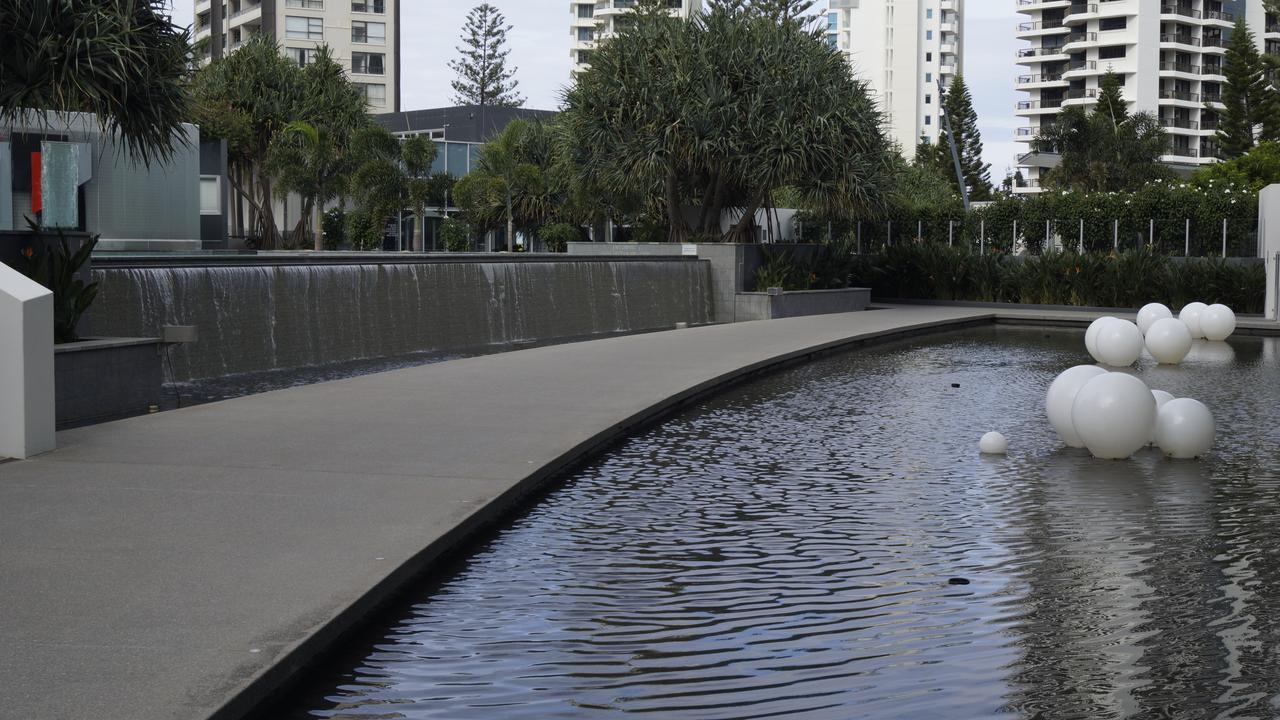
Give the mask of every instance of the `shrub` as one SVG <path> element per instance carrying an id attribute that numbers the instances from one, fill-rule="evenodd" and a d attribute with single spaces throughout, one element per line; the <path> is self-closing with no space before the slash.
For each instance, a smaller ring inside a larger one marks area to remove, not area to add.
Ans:
<path id="1" fill-rule="evenodd" d="M 471 235 L 472 231 L 468 224 L 454 218 L 446 218 L 440 225 L 440 237 L 446 250 L 452 252 L 464 252 L 472 249 Z"/>
<path id="2" fill-rule="evenodd" d="M 336 250 L 346 242 L 345 211 L 338 206 L 325 212 L 322 217 L 321 224 L 323 236 L 324 250 Z"/>
<path id="3" fill-rule="evenodd" d="M 565 252 L 569 242 L 581 240 L 581 234 L 577 228 L 567 223 L 552 223 L 539 228 L 538 235 L 549 252 Z"/>
<path id="4" fill-rule="evenodd" d="M 52 292 L 54 308 L 54 336 L 57 343 L 69 343 L 79 340 L 76 331 L 79 321 L 97 296 L 98 282 L 85 283 L 76 275 L 88 260 L 99 239 L 96 235 L 89 238 L 77 249 L 73 251 L 65 234 L 59 229 L 56 243 L 45 242 L 43 249 L 32 246 L 25 248 L 22 254 L 26 261 L 23 273 Z"/>
<path id="5" fill-rule="evenodd" d="M 346 228 L 346 236 L 354 250 L 366 251 L 378 249 L 382 245 L 383 231 L 382 225 L 366 212 L 362 210 L 357 210 L 346 214 L 345 222 Z"/>

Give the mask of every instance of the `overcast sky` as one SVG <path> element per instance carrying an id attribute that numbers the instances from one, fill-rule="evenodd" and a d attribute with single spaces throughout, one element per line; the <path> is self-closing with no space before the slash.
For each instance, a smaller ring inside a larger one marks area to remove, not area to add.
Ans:
<path id="1" fill-rule="evenodd" d="M 999 183 L 1013 162 L 1017 146 L 1012 142 L 1013 129 L 1019 124 L 1012 111 L 1017 98 L 1012 84 L 1018 70 L 1013 61 L 1018 44 L 1013 33 L 1017 18 L 1004 0 L 972 0 L 966 4 L 964 72 L 974 98 L 993 182 Z M 502 11 L 513 28 L 509 34 L 510 61 L 518 70 L 516 76 L 529 108 L 556 109 L 570 72 L 568 3 L 564 0 L 488 0 Z M 452 105 L 451 72 L 446 64 L 457 56 L 458 34 L 472 3 L 458 0 L 404 0 L 402 7 L 402 109 L 416 109 Z M 175 0 L 175 23 L 190 24 L 193 10 L 192 0 Z"/>

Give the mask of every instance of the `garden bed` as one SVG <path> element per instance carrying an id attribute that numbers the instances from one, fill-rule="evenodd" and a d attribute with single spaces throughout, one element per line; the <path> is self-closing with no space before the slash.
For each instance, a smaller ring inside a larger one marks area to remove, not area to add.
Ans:
<path id="1" fill-rule="evenodd" d="M 742 292 L 735 295 L 737 321 L 763 320 L 815 315 L 862 311 L 866 309 L 870 301 L 871 292 L 870 288 L 848 288 L 824 290 L 785 291 L 778 288 L 770 288 L 764 292 Z"/>
<path id="2" fill-rule="evenodd" d="M 162 342 L 155 338 L 92 338 L 55 346 L 56 419 L 58 428 L 68 428 L 147 413 L 151 407 L 160 405 L 162 382 Z"/>

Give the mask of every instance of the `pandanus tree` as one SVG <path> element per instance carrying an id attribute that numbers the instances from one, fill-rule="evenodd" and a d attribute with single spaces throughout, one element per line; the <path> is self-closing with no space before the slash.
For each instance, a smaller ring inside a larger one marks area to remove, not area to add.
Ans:
<path id="1" fill-rule="evenodd" d="M 577 183 L 616 197 L 637 193 L 662 207 L 670 241 L 681 241 L 691 233 L 719 237 L 723 211 L 732 210 L 738 217 L 724 239 L 740 241 L 752 239 L 759 210 L 769 213 L 776 189 L 791 187 L 811 209 L 833 217 L 883 208 L 890 158 L 879 113 L 864 83 L 855 79 L 847 62 L 827 46 L 802 12 L 810 3 L 785 0 L 715 0 L 706 12 L 685 20 L 668 15 L 663 2 L 652 0 L 639 4 L 633 22 L 593 53 L 591 65 L 567 92 L 562 120 L 567 144 L 579 150 Z"/>
<path id="2" fill-rule="evenodd" d="M 179 145 L 195 140 L 181 133 L 181 124 L 188 118 L 188 101 L 184 86 L 190 51 L 188 32 L 172 24 L 161 0 L 6 0 L 0 3 L 0 126 L 14 122 L 26 109 L 92 113 L 105 131 L 117 135 L 129 156 L 145 164 L 170 158 Z"/>

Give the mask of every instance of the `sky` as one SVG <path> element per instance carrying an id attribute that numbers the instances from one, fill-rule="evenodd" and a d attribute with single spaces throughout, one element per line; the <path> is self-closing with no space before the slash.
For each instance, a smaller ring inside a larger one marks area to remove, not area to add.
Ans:
<path id="1" fill-rule="evenodd" d="M 1013 62 L 1018 43 L 1013 32 L 1018 19 L 1007 0 L 971 0 L 965 5 L 964 48 L 964 73 L 973 98 L 993 182 L 998 184 L 1013 165 L 1018 146 L 1011 139 L 1019 122 L 1012 112 L 1017 98 L 1013 83 L 1019 69 Z M 571 70 L 568 2 L 564 0 L 488 0 L 504 14 L 512 28 L 508 35 L 509 63 L 515 67 L 520 92 L 526 97 L 526 107 L 556 110 Z M 447 63 L 457 56 L 458 35 L 472 3 L 461 0 L 402 0 L 402 109 L 452 106 L 451 72 Z M 183 26 L 191 23 L 193 8 L 192 0 L 174 0 L 174 21 Z"/>

